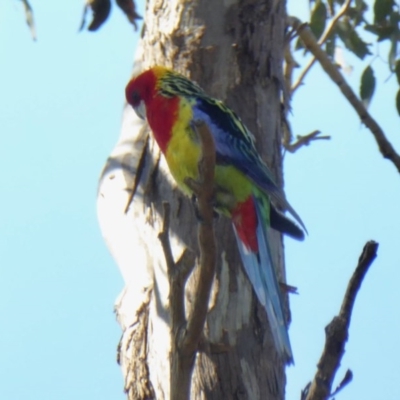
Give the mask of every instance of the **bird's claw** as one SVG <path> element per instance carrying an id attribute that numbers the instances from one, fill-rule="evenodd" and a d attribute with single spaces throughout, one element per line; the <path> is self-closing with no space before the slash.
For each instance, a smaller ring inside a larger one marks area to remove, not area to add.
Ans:
<path id="1" fill-rule="evenodd" d="M 200 223 L 204 222 L 204 221 L 203 217 L 202 217 L 198 207 L 197 197 L 193 194 L 192 193 L 191 199 L 194 209 L 194 213 L 197 220 Z M 215 211 L 215 203 L 213 200 L 212 204 L 213 210 L 213 217 L 216 221 L 219 217 L 219 215 L 217 211 Z"/>

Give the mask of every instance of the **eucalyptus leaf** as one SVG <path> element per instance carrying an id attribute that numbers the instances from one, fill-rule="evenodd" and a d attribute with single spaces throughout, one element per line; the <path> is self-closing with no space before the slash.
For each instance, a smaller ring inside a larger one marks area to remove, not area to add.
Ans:
<path id="1" fill-rule="evenodd" d="M 396 66 L 395 67 L 397 52 L 397 45 L 398 43 L 396 39 L 394 38 L 392 38 L 389 52 L 388 57 L 389 68 L 392 72 L 394 70 Z"/>
<path id="2" fill-rule="evenodd" d="M 22 0 L 22 2 L 24 6 L 26 22 L 30 30 L 31 34 L 33 40 L 36 41 L 37 38 L 35 25 L 33 15 L 33 11 L 31 6 L 28 0 Z"/>
<path id="3" fill-rule="evenodd" d="M 137 13 L 136 9 L 136 5 L 134 1 L 132 0 L 116 0 L 117 5 L 119 6 L 124 13 L 128 19 L 130 23 L 132 23 L 136 31 L 138 27 L 137 21 L 142 19 L 142 17 Z"/>
<path id="4" fill-rule="evenodd" d="M 398 92 L 397 91 L 396 100 L 396 108 L 399 115 L 400 117 L 400 88 Z"/>
<path id="5" fill-rule="evenodd" d="M 354 28 L 350 23 L 349 19 L 343 19 L 337 23 L 336 30 L 340 38 L 348 50 L 352 51 L 355 55 L 361 59 L 364 59 L 366 55 L 372 54 L 369 50 L 369 44 L 363 41 Z"/>
<path id="6" fill-rule="evenodd" d="M 79 31 L 83 30 L 86 24 L 86 16 L 90 8 L 92 12 L 92 20 L 87 28 L 90 31 L 94 31 L 98 30 L 101 25 L 106 21 L 110 13 L 111 8 L 111 4 L 110 0 L 86 0 L 86 1 L 83 13 L 81 25 Z"/>
<path id="7" fill-rule="evenodd" d="M 337 35 L 336 33 L 332 33 L 328 38 L 325 45 L 325 51 L 332 60 L 334 57 L 336 45 L 336 39 Z"/>
<path id="8" fill-rule="evenodd" d="M 397 79 L 397 80 L 400 86 L 400 59 L 398 59 L 397 61 L 396 59 L 395 66 L 395 72 Z"/>
<path id="9" fill-rule="evenodd" d="M 374 7 L 374 19 L 375 23 L 381 23 L 385 21 L 386 19 L 392 12 L 395 4 L 394 0 L 375 0 Z"/>
<path id="10" fill-rule="evenodd" d="M 377 41 L 380 42 L 387 39 L 391 37 L 395 31 L 395 27 L 391 25 L 386 26 L 374 25 L 365 25 L 364 29 L 376 35 L 377 37 Z"/>
<path id="11" fill-rule="evenodd" d="M 325 3 L 322 2 L 322 0 L 317 0 L 314 7 L 312 11 L 310 23 L 309 25 L 311 30 L 318 39 L 321 36 L 324 31 L 326 23 L 327 15 L 327 9 Z"/>
<path id="12" fill-rule="evenodd" d="M 361 77 L 360 93 L 360 97 L 366 108 L 368 108 L 369 105 L 375 90 L 376 82 L 376 81 L 373 70 L 369 65 L 364 71 Z"/>

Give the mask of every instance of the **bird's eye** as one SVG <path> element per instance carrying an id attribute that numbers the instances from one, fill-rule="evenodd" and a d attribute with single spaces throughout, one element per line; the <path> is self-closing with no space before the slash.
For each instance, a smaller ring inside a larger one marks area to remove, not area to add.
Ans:
<path id="1" fill-rule="evenodd" d="M 131 96 L 133 106 L 134 105 L 136 105 L 140 103 L 141 99 L 141 98 L 140 94 L 136 91 L 134 91 Z"/>

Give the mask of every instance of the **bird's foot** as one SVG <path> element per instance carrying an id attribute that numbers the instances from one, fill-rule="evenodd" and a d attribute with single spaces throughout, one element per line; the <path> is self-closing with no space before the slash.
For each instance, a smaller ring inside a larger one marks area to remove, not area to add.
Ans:
<path id="1" fill-rule="evenodd" d="M 192 193 L 191 199 L 194 209 L 195 216 L 198 222 L 202 223 L 204 220 L 199 210 L 198 205 L 197 197 L 193 194 Z M 219 216 L 218 212 L 213 209 L 213 217 L 216 221 L 219 217 Z M 214 201 L 212 205 L 214 209 L 214 205 L 215 207 Z"/>

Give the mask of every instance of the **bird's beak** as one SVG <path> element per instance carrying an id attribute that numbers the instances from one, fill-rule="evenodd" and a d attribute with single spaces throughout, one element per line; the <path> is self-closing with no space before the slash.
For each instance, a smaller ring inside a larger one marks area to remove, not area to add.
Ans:
<path id="1" fill-rule="evenodd" d="M 138 117 L 144 120 L 146 119 L 146 108 L 144 102 L 145 101 L 141 101 L 135 108 L 134 106 L 134 110 Z"/>

